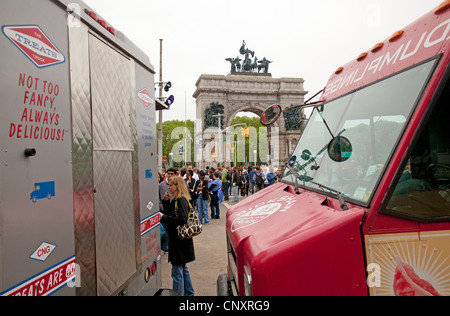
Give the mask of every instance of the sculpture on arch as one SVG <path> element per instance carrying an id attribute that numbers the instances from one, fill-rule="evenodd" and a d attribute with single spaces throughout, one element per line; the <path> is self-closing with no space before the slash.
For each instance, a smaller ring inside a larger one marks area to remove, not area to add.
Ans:
<path id="1" fill-rule="evenodd" d="M 301 113 L 301 109 L 299 108 L 292 108 L 294 109 L 290 109 L 283 112 L 285 123 L 285 127 L 287 131 L 301 131 L 301 126 L 303 113 Z M 291 107 L 295 106 L 292 103 Z"/>
<path id="2" fill-rule="evenodd" d="M 210 107 L 205 110 L 204 129 L 210 128 L 219 127 L 218 121 L 218 117 L 212 117 L 215 115 L 224 114 L 224 106 L 222 105 L 218 102 L 214 102 L 210 104 Z M 225 117 L 224 116 L 220 118 L 221 122 L 221 126 L 224 127 L 224 121 Z"/>
<path id="3" fill-rule="evenodd" d="M 265 74 L 269 74 L 269 64 L 274 62 L 270 61 L 265 57 L 260 61 L 255 55 L 255 51 L 250 50 L 246 46 L 246 41 L 244 40 L 239 52 L 242 55 L 244 55 L 244 59 L 242 59 L 238 56 L 237 58 L 228 58 L 224 60 L 230 62 L 231 66 L 231 74 L 246 73 L 260 73 L 261 71 Z M 243 62 L 241 65 L 241 60 Z"/>

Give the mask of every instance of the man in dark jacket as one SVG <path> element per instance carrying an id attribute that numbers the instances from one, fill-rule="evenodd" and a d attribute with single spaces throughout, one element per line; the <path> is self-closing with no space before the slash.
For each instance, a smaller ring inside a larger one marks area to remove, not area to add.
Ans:
<path id="1" fill-rule="evenodd" d="M 194 188 L 194 191 L 197 196 L 197 209 L 199 213 L 199 218 L 201 223 L 209 224 L 208 211 L 209 192 L 208 187 L 208 182 L 206 179 L 206 174 L 203 170 L 200 173 L 200 179 L 196 184 Z M 204 222 L 203 220 L 204 217 Z"/>
<path id="2" fill-rule="evenodd" d="M 266 179 L 263 172 L 261 170 L 259 166 L 256 167 L 256 171 L 254 174 L 253 179 L 255 183 L 255 193 L 263 189 L 264 187 L 264 182 Z"/>

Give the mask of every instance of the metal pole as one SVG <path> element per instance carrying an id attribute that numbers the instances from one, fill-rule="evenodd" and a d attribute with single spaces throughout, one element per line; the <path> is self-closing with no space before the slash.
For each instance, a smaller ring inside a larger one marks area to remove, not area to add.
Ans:
<path id="1" fill-rule="evenodd" d="M 163 161 L 163 145 L 162 143 L 163 137 L 162 133 L 163 129 L 163 110 L 159 111 L 159 131 L 158 152 L 158 168 L 159 172 L 162 172 L 163 166 L 162 159 Z M 162 68 L 163 64 L 162 60 L 163 54 L 163 39 L 160 39 L 160 82 L 163 82 L 163 72 Z M 160 84 L 159 95 L 160 100 L 162 100 L 163 94 L 163 88 L 162 84 Z"/>
<path id="2" fill-rule="evenodd" d="M 218 158 L 219 160 L 219 164 L 222 164 L 223 166 L 222 148 L 223 144 L 223 133 L 221 123 L 221 118 L 224 117 L 224 114 L 219 114 L 217 115 L 213 115 L 210 117 L 216 118 L 217 116 L 218 120 L 218 124 L 219 128 L 218 133 L 218 148 L 219 154 Z"/>
<path id="3" fill-rule="evenodd" d="M 184 155 L 185 165 L 187 165 L 187 135 L 188 131 L 187 124 L 187 99 L 186 94 L 187 92 L 185 90 L 185 127 L 184 144 Z"/>
<path id="4" fill-rule="evenodd" d="M 223 136 L 221 123 L 221 119 L 223 115 L 219 115 L 218 119 L 219 121 L 218 123 L 219 127 L 219 131 L 220 135 L 219 136 L 219 161 L 220 161 L 222 166 L 224 165 L 223 160 L 222 150 L 223 140 Z"/>

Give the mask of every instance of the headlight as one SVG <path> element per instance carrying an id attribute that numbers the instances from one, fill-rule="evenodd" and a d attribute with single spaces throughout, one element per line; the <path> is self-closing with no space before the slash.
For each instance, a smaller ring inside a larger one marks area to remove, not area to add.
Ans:
<path id="1" fill-rule="evenodd" d="M 250 269 L 246 266 L 244 266 L 244 271 L 243 273 L 244 277 L 245 295 L 248 296 L 253 296 L 252 283 L 252 279 Z"/>

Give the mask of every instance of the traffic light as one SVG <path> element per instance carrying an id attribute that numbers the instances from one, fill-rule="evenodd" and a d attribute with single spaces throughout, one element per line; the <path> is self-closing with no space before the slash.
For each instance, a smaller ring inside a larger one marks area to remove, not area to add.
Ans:
<path id="1" fill-rule="evenodd" d="M 175 97 L 172 95 L 168 97 L 165 103 L 167 106 L 171 106 L 174 103 Z M 170 82 L 171 81 L 167 82 L 164 88 L 165 93 L 166 92 L 169 92 L 172 87 L 172 83 Z"/>
<path id="2" fill-rule="evenodd" d="M 170 107 L 174 102 L 175 101 L 175 97 L 172 95 L 171 95 L 167 98 L 163 98 L 161 95 L 159 100 L 164 101 L 164 104 Z M 159 85 L 160 89 L 164 84 L 164 90 L 165 92 L 169 92 L 172 87 L 172 83 L 170 81 L 168 82 L 159 82 L 155 83 L 155 85 Z"/>
<path id="3" fill-rule="evenodd" d="M 242 128 L 241 131 L 241 135 L 244 137 L 249 138 L 249 128 Z"/>
<path id="4" fill-rule="evenodd" d="M 168 98 L 167 99 L 165 103 L 167 106 L 171 106 L 174 102 L 174 96 L 172 95 Z"/>
<path id="5" fill-rule="evenodd" d="M 164 88 L 165 93 L 166 92 L 170 92 L 169 91 L 172 86 L 172 83 L 170 81 L 168 82 L 167 83 Z"/>

